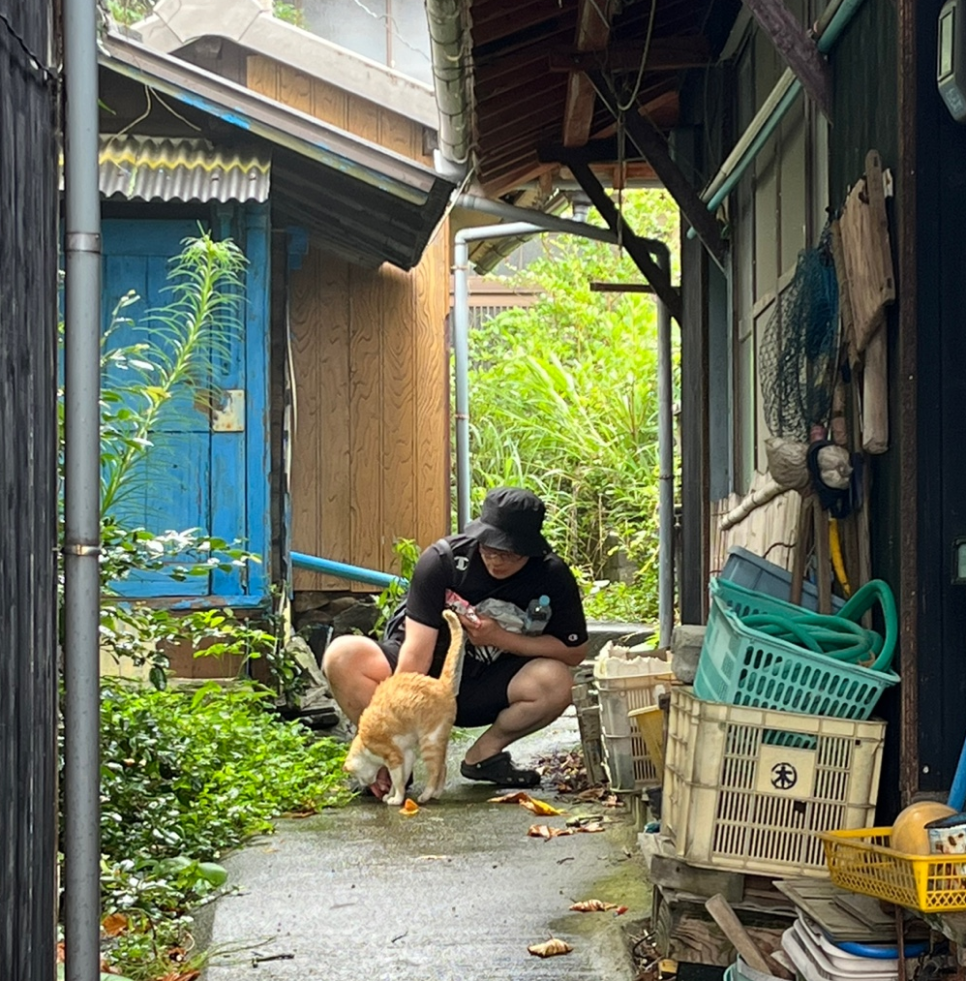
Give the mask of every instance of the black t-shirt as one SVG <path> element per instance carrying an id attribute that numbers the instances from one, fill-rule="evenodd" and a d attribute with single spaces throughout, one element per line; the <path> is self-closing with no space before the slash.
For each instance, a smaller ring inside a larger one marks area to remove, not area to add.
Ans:
<path id="1" fill-rule="evenodd" d="M 575 647 L 587 642 L 588 636 L 579 588 L 571 570 L 561 558 L 554 554 L 530 558 L 520 570 L 504 580 L 491 577 L 480 556 L 476 539 L 458 534 L 439 540 L 424 550 L 416 564 L 405 603 L 405 615 L 422 624 L 439 630 L 434 656 L 432 674 L 438 670 L 449 644 L 449 632 L 442 617 L 447 590 L 451 589 L 475 607 L 483 605 L 482 613 L 486 613 L 486 600 L 497 600 L 513 604 L 521 612 L 526 611 L 531 601 L 545 595 L 549 598 L 551 614 L 543 632 L 559 639 L 567 646 Z M 387 625 L 387 639 L 401 642 L 404 631 L 403 616 L 398 616 Z M 472 644 L 467 643 L 467 656 L 490 660 L 493 653 L 475 650 Z"/>

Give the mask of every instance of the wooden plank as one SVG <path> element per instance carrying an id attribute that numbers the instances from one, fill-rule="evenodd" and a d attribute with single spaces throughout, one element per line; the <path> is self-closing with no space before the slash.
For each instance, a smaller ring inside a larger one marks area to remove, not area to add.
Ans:
<path id="1" fill-rule="evenodd" d="M 741 903 L 744 893 L 745 876 L 741 873 L 699 868 L 691 866 L 677 858 L 656 853 L 651 858 L 648 871 L 651 883 L 663 889 L 670 889 L 699 897 L 710 897 L 720 893 L 732 904 Z"/>
<path id="2" fill-rule="evenodd" d="M 861 354 L 882 322 L 884 308 L 895 300 L 896 292 L 883 187 L 881 162 L 876 151 L 870 151 L 866 159 L 865 175 L 850 192 L 840 222 L 849 296 L 854 320 L 856 349 Z"/>
<path id="3" fill-rule="evenodd" d="M 382 333 L 382 354 L 386 367 L 381 388 L 381 413 L 384 419 L 381 452 L 383 464 L 381 468 L 382 533 L 377 569 L 394 572 L 393 540 L 399 537 L 412 538 L 415 532 L 418 485 L 416 473 L 415 446 L 417 423 L 415 412 L 415 398 L 420 382 L 416 372 L 414 273 L 404 273 L 387 266 L 382 267 L 379 278 Z"/>
<path id="4" fill-rule="evenodd" d="M 826 116 L 830 116 L 830 97 L 831 87 L 830 74 L 827 63 L 819 52 L 815 43 L 806 33 L 804 29 L 782 0 L 743 0 L 756 21 L 802 84 L 809 96 Z"/>
<path id="5" fill-rule="evenodd" d="M 415 371 L 416 463 L 413 493 L 417 496 L 416 540 L 422 547 L 450 532 L 450 445 L 449 354 L 446 321 L 449 305 L 449 237 L 448 222 L 444 222 L 426 249 L 422 260 L 415 270 L 415 314 L 413 336 L 416 364 Z"/>
<path id="6" fill-rule="evenodd" d="M 374 103 L 354 95 L 350 94 L 347 101 L 347 129 L 354 134 L 373 143 L 380 143 L 380 121 L 381 111 Z"/>
<path id="7" fill-rule="evenodd" d="M 770 963 L 766 956 L 747 932 L 728 902 L 722 894 L 716 894 L 706 901 L 705 907 L 748 965 L 766 975 L 776 974 L 775 962 Z"/>
<path id="8" fill-rule="evenodd" d="M 278 87 L 277 64 L 274 60 L 258 55 L 247 58 L 247 85 L 254 91 L 269 98 L 278 100 Z"/>
<path id="9" fill-rule="evenodd" d="M 348 94 L 344 90 L 323 81 L 315 79 L 312 86 L 312 114 L 317 118 L 345 130 L 348 130 Z"/>
<path id="10" fill-rule="evenodd" d="M 323 391 L 319 377 L 321 362 L 317 348 L 321 342 L 320 331 L 316 322 L 317 300 L 316 289 L 320 272 L 318 249 L 310 249 L 303 261 L 301 269 L 293 272 L 290 281 L 290 322 L 293 373 L 293 444 L 291 480 L 292 508 L 292 546 L 294 550 L 319 555 L 322 545 L 319 524 L 321 512 L 321 483 L 318 477 L 321 452 L 321 433 L 318 429 Z M 294 588 L 324 588 L 323 577 L 297 569 L 293 576 Z"/>
<path id="11" fill-rule="evenodd" d="M 567 147 L 583 146 L 589 139 L 596 98 L 594 84 L 590 77 L 579 69 L 569 76 L 566 104 L 564 112 L 562 135 L 563 145 Z M 606 49 L 610 35 L 614 6 L 611 0 L 578 0 L 577 24 L 575 34 L 575 47 L 578 52 L 599 52 Z"/>
<path id="12" fill-rule="evenodd" d="M 381 110 L 379 123 L 380 139 L 380 145 L 386 148 L 409 158 L 425 160 L 423 152 L 421 126 L 392 112 Z"/>
<path id="13" fill-rule="evenodd" d="M 348 561 L 364 567 L 373 567 L 381 554 L 384 512 L 382 498 L 382 462 L 379 451 L 382 445 L 382 404 L 384 353 L 381 338 L 382 309 L 378 271 L 351 267 L 348 278 L 350 319 L 349 356 L 349 446 L 347 475 L 340 459 L 330 456 L 325 461 L 329 470 L 339 472 L 351 487 L 348 523 L 352 553 Z M 353 591 L 372 591 L 369 587 L 353 584 Z"/>
<path id="14" fill-rule="evenodd" d="M 308 114 L 313 113 L 312 82 L 307 74 L 283 65 L 278 68 L 279 89 L 278 101 L 289 107 Z"/>

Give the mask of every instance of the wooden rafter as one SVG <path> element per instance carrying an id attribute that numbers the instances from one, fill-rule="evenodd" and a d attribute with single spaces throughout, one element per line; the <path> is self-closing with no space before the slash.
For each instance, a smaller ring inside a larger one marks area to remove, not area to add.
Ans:
<path id="1" fill-rule="evenodd" d="M 769 38 L 812 99 L 825 115 L 829 115 L 831 87 L 827 63 L 818 50 L 816 44 L 785 5 L 784 0 L 743 0 L 759 26 Z"/>
<path id="2" fill-rule="evenodd" d="M 589 138 L 592 124 L 596 94 L 592 82 L 582 70 L 571 71 L 568 83 L 566 106 L 563 120 L 562 141 L 565 147 L 583 146 Z M 576 52 L 600 53 L 606 49 L 610 36 L 613 7 L 612 0 L 579 0 L 575 45 Z"/>
<path id="3" fill-rule="evenodd" d="M 621 243 L 645 278 L 654 288 L 656 294 L 666 305 L 671 315 L 680 323 L 682 312 L 680 292 L 671 284 L 669 272 L 659 265 L 651 254 L 645 241 L 638 237 L 626 222 L 614 203 L 586 163 L 576 159 L 567 159 L 567 151 L 563 149 L 561 162 L 568 167 L 610 228 L 619 235 Z"/>
<path id="4" fill-rule="evenodd" d="M 677 203 L 683 214 L 719 266 L 723 267 L 727 250 L 716 219 L 709 211 L 696 190 L 672 158 L 664 136 L 658 132 L 650 121 L 634 112 L 625 114 L 624 125 L 628 137 L 654 169 L 661 182 Z M 603 74 L 599 72 L 591 72 L 590 77 L 599 89 L 613 93 L 612 88 Z"/>
<path id="5" fill-rule="evenodd" d="M 550 71 L 583 71 L 598 68 L 610 73 L 636 71 L 640 64 L 643 51 L 643 42 L 616 42 L 612 41 L 604 51 L 582 52 L 578 50 L 552 49 L 548 54 Z M 706 66 L 710 60 L 710 49 L 706 39 L 700 36 L 675 38 L 655 38 L 648 49 L 647 72 L 684 70 Z"/>

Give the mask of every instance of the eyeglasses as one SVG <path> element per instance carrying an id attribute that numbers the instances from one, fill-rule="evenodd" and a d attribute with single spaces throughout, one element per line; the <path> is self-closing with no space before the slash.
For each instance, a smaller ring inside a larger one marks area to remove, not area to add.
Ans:
<path id="1" fill-rule="evenodd" d="M 510 551 L 490 547 L 483 545 L 479 545 L 479 552 L 483 558 L 495 561 L 513 562 L 522 560 L 527 557 Z"/>

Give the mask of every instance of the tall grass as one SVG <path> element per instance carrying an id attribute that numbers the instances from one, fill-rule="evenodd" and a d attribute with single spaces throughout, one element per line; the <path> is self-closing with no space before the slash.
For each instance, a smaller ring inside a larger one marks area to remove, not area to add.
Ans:
<path id="1" fill-rule="evenodd" d="M 508 483 L 530 487 L 548 502 L 547 534 L 557 550 L 589 580 L 599 579 L 615 532 L 640 570 L 631 590 L 623 590 L 624 615 L 653 619 L 657 606 L 656 559 L 658 526 L 656 305 L 647 294 L 593 292 L 591 282 L 642 282 L 640 274 L 620 249 L 563 235 L 544 242 L 544 255 L 510 278 L 514 286 L 538 290 L 534 304 L 506 311 L 470 332 L 471 467 L 476 510 L 488 488 Z M 625 194 L 625 215 L 638 234 L 663 238 L 677 252 L 677 216 L 672 201 L 662 191 Z"/>

